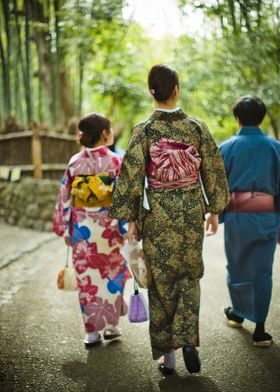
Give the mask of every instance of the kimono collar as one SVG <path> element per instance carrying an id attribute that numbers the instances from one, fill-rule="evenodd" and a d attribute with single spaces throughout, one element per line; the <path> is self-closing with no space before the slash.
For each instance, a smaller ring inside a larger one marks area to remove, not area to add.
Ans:
<path id="1" fill-rule="evenodd" d="M 152 115 L 151 114 L 150 120 L 173 121 L 176 121 L 185 118 L 186 116 L 181 108 L 179 108 L 175 110 L 177 111 L 171 111 L 155 110 Z"/>
<path id="2" fill-rule="evenodd" d="M 182 108 L 179 107 L 177 107 L 173 109 L 168 109 L 156 108 L 155 111 L 160 111 L 170 113 L 176 112 Z"/>
<path id="3" fill-rule="evenodd" d="M 95 151 L 99 149 L 106 149 L 107 147 L 103 145 L 99 145 L 101 146 L 93 147 L 85 147 L 85 150 L 90 151 Z"/>
<path id="4" fill-rule="evenodd" d="M 243 126 L 245 127 L 241 127 L 238 133 L 238 135 L 263 135 L 263 133 L 261 129 L 257 126 Z"/>

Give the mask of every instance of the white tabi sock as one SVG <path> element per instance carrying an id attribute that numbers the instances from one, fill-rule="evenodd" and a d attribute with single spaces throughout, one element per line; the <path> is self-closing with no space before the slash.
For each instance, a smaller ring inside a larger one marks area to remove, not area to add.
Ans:
<path id="1" fill-rule="evenodd" d="M 168 368 L 175 369 L 176 365 L 176 359 L 175 352 L 174 350 L 172 351 L 164 354 L 164 366 Z"/>
<path id="2" fill-rule="evenodd" d="M 86 333 L 84 340 L 85 341 L 83 342 L 88 344 L 96 342 L 100 340 L 101 338 L 100 334 L 97 332 L 88 332 L 90 333 Z"/>

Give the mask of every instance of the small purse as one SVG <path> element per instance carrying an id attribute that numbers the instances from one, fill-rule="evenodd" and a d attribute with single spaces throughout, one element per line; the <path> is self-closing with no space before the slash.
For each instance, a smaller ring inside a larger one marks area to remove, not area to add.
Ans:
<path id="1" fill-rule="evenodd" d="M 77 290 L 77 281 L 74 268 L 68 265 L 69 253 L 69 245 L 67 248 L 67 252 L 66 263 L 65 267 L 59 271 L 57 278 L 57 286 L 59 289 L 63 289 L 67 291 L 73 291 Z"/>
<path id="2" fill-rule="evenodd" d="M 127 262 L 130 269 L 139 287 L 144 288 L 148 288 L 152 281 L 152 275 L 150 267 L 142 248 L 140 241 L 134 240 L 126 240 L 125 244 L 120 250 L 120 252 L 124 258 Z"/>
<path id="3" fill-rule="evenodd" d="M 134 295 L 133 293 L 130 297 L 128 312 L 128 318 L 131 323 L 138 323 L 146 321 L 150 320 L 149 319 L 149 314 L 148 305 L 144 296 L 143 293 L 139 292 L 139 289 L 137 284 L 135 280 L 134 281 Z"/>

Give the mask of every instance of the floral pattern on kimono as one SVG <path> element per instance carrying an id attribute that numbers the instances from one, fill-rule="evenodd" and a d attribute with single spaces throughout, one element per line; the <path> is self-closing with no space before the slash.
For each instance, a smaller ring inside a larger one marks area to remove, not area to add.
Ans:
<path id="1" fill-rule="evenodd" d="M 123 244 L 124 223 L 108 216 L 108 207 L 75 207 L 75 201 L 71 192 L 73 181 L 80 175 L 97 175 L 105 172 L 114 182 L 119 174 L 122 158 L 103 146 L 92 149 L 84 148 L 81 152 L 73 156 L 70 161 L 63 177 L 53 220 L 53 231 L 60 236 L 70 236 L 73 250 L 73 263 L 78 281 L 79 299 L 86 332 L 99 331 L 107 327 L 118 325 L 119 317 L 126 312 L 126 305 L 123 299 L 123 294 L 126 281 L 131 276 L 126 263 L 120 253 L 120 249 Z"/>

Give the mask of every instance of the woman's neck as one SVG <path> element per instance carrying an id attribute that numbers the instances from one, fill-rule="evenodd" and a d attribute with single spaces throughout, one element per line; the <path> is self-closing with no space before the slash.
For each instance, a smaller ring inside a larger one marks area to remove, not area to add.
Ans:
<path id="1" fill-rule="evenodd" d="M 157 109 L 172 110 L 177 108 L 177 101 L 171 100 L 170 101 L 162 102 L 155 101 L 155 108 Z"/>
<path id="2" fill-rule="evenodd" d="M 100 147 L 106 147 L 105 143 L 104 143 L 99 142 L 89 147 L 87 147 L 85 148 L 94 149 Z"/>
<path id="3" fill-rule="evenodd" d="M 106 146 L 104 142 L 100 141 L 98 142 L 91 147 L 92 148 L 96 148 L 102 146 Z"/>

